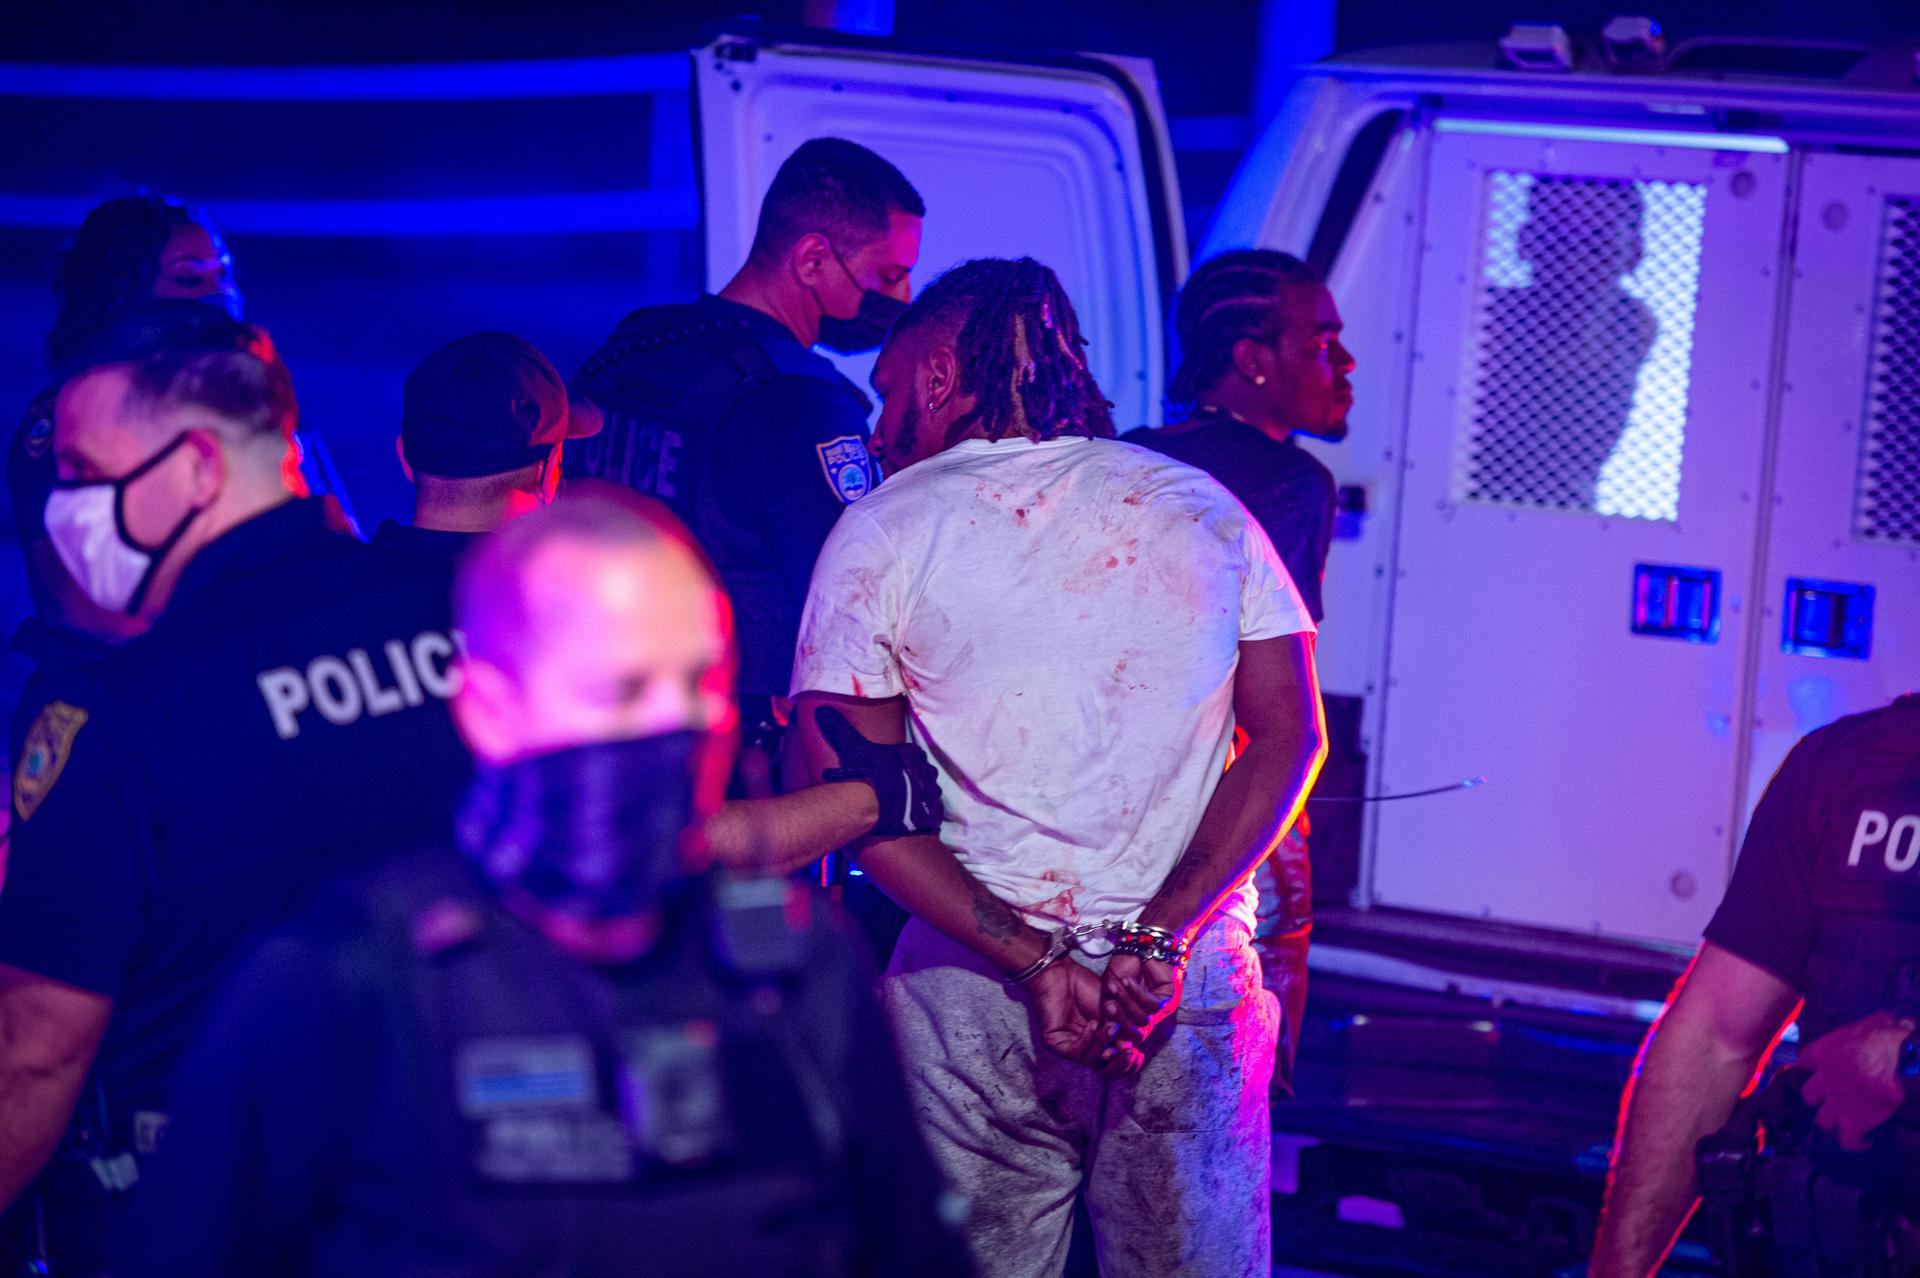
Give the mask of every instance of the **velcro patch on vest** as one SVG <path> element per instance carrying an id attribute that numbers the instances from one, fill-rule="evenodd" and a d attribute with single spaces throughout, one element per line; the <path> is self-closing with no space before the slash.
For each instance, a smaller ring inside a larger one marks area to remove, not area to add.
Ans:
<path id="1" fill-rule="evenodd" d="M 44 706 L 26 735 L 13 781 L 13 809 L 21 821 L 30 820 L 58 780 L 67 764 L 75 738 L 88 721 L 86 710 L 55 700 Z"/>
<path id="2" fill-rule="evenodd" d="M 460 1047 L 457 1062 L 460 1108 L 468 1117 L 487 1117 L 500 1112 L 595 1108 L 598 1098 L 592 1047 L 583 1037 L 555 1036 L 551 1037 L 502 1037 L 471 1040 Z"/>
<path id="3" fill-rule="evenodd" d="M 724 1083 L 718 1027 L 712 1021 L 698 1020 L 679 1025 L 631 1031 L 623 1042 L 626 1094 L 631 1111 L 629 1121 L 635 1141 L 647 1155 L 672 1168 L 692 1168 L 714 1161 L 735 1148 L 736 1134 Z"/>
<path id="4" fill-rule="evenodd" d="M 593 1049 L 586 1039 L 569 1036 L 484 1038 L 461 1043 L 455 1060 L 460 1111 L 474 1124 L 473 1168 L 484 1180 L 514 1184 L 603 1184 L 628 1182 L 635 1176 L 637 1162 L 628 1134 L 619 1121 L 600 1107 Z"/>
<path id="5" fill-rule="evenodd" d="M 849 505 L 865 496 L 872 488 L 871 460 L 865 443 L 860 437 L 848 435 L 815 445 L 829 487 L 842 502 Z"/>

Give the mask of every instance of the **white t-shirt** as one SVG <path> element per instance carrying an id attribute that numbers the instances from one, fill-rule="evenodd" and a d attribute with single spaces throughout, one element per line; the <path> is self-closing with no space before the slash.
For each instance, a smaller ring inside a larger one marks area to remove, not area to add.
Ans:
<path id="1" fill-rule="evenodd" d="M 794 690 L 909 701 L 910 734 L 939 764 L 947 818 L 941 837 L 983 885 L 1039 927 L 1134 918 L 1182 856 L 1221 777 L 1233 733 L 1232 688 L 1240 643 L 1315 630 L 1306 609 L 1264 531 L 1224 487 L 1199 470 L 1130 444 L 1073 437 L 1044 442 L 969 440 L 895 475 L 841 515 L 816 564 L 796 652 Z M 1223 907 L 1252 928 L 1254 890 L 1244 882 Z"/>

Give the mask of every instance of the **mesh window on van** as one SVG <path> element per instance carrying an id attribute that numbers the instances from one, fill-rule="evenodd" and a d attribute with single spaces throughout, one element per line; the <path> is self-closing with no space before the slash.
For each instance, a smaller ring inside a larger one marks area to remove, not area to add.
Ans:
<path id="1" fill-rule="evenodd" d="M 1455 455 L 1454 492 L 1461 501 L 1664 521 L 1677 520 L 1706 194 L 1700 183 L 1547 176 L 1513 170 L 1487 173 L 1482 204 L 1480 282 L 1468 356 L 1473 395 Z"/>
<path id="2" fill-rule="evenodd" d="M 1920 544 L 1920 198 L 1897 197 L 1886 200 L 1878 294 L 1875 307 L 1867 408 L 1858 479 L 1854 532 L 1861 539 L 1890 543 Z"/>

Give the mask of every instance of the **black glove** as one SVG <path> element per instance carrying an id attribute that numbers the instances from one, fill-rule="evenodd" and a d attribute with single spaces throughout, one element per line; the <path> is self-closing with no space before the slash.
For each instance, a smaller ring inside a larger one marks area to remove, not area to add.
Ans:
<path id="1" fill-rule="evenodd" d="M 945 817 L 936 770 L 921 748 L 911 743 L 888 745 L 876 743 L 863 736 L 837 707 L 823 706 L 815 712 L 820 733 L 839 755 L 840 765 L 823 773 L 824 782 L 854 781 L 866 784 L 874 792 L 880 816 L 868 832 L 869 836 L 886 838 L 938 832 Z"/>

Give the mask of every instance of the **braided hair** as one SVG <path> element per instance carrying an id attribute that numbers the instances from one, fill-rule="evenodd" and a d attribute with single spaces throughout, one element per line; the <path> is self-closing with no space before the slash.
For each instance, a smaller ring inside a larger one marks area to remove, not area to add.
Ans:
<path id="1" fill-rule="evenodd" d="M 1182 360 L 1168 389 L 1169 407 L 1178 413 L 1190 412 L 1198 398 L 1232 367 L 1233 347 L 1244 338 L 1267 343 L 1277 336 L 1285 290 L 1294 285 L 1322 283 L 1320 275 L 1300 259 L 1276 250 L 1235 250 L 1216 256 L 1194 271 L 1178 297 L 1174 327 Z"/>
<path id="2" fill-rule="evenodd" d="M 948 270 L 923 291 L 892 328 L 895 335 L 937 325 L 951 328 L 961 371 L 960 392 L 974 397 L 975 408 L 951 422 L 946 443 L 951 446 L 977 426 L 991 441 L 1019 435 L 1038 441 L 1065 436 L 1112 437 L 1115 433 L 1111 409 L 1086 364 L 1085 341 L 1069 298 L 1052 270 L 1029 257 L 1016 259 L 975 259 Z"/>

